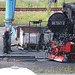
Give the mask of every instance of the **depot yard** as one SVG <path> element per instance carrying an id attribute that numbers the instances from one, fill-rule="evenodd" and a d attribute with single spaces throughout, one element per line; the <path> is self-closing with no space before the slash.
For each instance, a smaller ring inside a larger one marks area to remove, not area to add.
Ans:
<path id="1" fill-rule="evenodd" d="M 10 67 L 13 66 L 17 66 L 27 68 L 35 72 L 36 73 L 54 73 L 59 74 L 57 73 L 61 74 L 59 73 L 63 74 L 66 73 L 67 74 L 71 74 L 75 73 L 75 63 L 71 62 L 60 63 L 55 61 L 44 60 L 34 61 L 20 61 L 16 59 L 13 59 L 9 58 L 11 59 L 4 57 L 6 58 L 1 59 L 3 58 L 0 58 L 0 68 Z M 2 53 L 2 48 L 3 50 L 2 46 L 3 48 L 2 38 L 2 34 L 4 31 L 4 27 L 0 27 L 0 56 Z M 12 43 L 16 43 L 16 42 L 13 37 L 13 34 L 12 36 Z M 15 47 L 12 48 L 13 51 L 17 50 L 19 50 Z M 43 55 L 42 52 L 41 55 Z M 38 53 L 40 53 L 39 51 Z M 34 51 L 34 53 L 35 53 L 35 52 Z"/>

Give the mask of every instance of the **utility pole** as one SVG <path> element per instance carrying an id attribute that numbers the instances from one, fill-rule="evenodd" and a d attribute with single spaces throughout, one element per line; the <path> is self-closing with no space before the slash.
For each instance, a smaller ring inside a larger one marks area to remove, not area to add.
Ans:
<path id="1" fill-rule="evenodd" d="M 49 8 L 49 16 L 51 12 L 51 5 L 53 1 L 56 5 L 55 5 L 53 5 L 57 7 L 57 4 L 55 3 L 57 3 L 57 0 L 49 0 L 51 1 L 48 0 Z M 49 2 L 50 2 L 50 3 L 49 4 Z"/>
<path id="2" fill-rule="evenodd" d="M 49 0 L 48 0 L 48 4 L 49 4 Z"/>
<path id="3" fill-rule="evenodd" d="M 51 9 L 52 0 L 50 0 L 49 7 L 49 15 L 50 17 Z"/>

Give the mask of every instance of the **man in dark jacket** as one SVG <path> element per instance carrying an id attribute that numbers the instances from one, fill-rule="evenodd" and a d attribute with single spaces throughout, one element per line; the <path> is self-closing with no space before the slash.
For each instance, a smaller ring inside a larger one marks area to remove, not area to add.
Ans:
<path id="1" fill-rule="evenodd" d="M 5 32 L 3 34 L 3 47 L 4 53 L 9 54 L 8 52 L 9 48 L 9 46 L 8 42 L 9 36 L 10 28 L 7 28 Z"/>

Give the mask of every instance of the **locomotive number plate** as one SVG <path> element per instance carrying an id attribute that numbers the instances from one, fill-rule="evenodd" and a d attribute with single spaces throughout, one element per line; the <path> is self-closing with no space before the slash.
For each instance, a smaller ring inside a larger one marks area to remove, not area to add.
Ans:
<path id="1" fill-rule="evenodd" d="M 52 21 L 52 25 L 65 25 L 65 21 Z"/>

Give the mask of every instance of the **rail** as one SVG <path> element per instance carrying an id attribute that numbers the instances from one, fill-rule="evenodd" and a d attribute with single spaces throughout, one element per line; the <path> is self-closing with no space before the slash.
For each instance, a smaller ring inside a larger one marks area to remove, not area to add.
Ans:
<path id="1" fill-rule="evenodd" d="M 46 8 L 15 8 L 15 11 L 46 11 L 48 9 Z M 61 8 L 51 8 L 51 11 L 61 11 L 63 9 Z M 0 11 L 5 11 L 5 8 L 0 8 Z"/>

